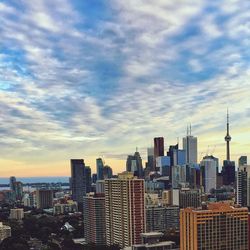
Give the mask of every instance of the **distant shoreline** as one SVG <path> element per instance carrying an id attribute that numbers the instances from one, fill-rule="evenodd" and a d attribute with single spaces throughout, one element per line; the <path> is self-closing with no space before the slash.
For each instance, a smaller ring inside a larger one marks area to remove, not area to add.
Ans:
<path id="1" fill-rule="evenodd" d="M 17 181 L 21 181 L 24 185 L 30 186 L 39 184 L 54 183 L 69 184 L 69 177 L 61 176 L 57 176 L 59 177 L 19 177 L 21 178 L 17 177 L 16 178 Z M 0 187 L 8 187 L 9 185 L 9 178 L 5 177 L 7 178 L 0 178 Z"/>

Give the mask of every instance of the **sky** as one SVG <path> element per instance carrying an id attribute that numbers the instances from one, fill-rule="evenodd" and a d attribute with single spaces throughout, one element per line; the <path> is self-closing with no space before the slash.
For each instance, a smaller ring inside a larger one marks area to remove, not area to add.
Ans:
<path id="1" fill-rule="evenodd" d="M 166 148 L 186 135 L 186 125 L 192 123 L 192 134 L 198 137 L 199 161 L 205 154 L 213 154 L 222 161 L 225 157 L 226 109 L 230 112 L 231 155 L 233 160 L 237 161 L 240 155 L 250 155 L 250 0 L 222 0 L 218 1 L 204 0 L 73 0 L 0 0 L 0 176 L 66 176 L 70 174 L 70 166 L 69 162 L 71 158 L 84 158 L 86 165 L 90 165 L 95 173 L 95 158 L 102 157 L 112 167 L 115 173 L 123 171 L 127 155 L 134 153 L 137 146 L 144 160 L 146 160 L 146 148 L 152 146 L 154 136 L 164 136 Z"/>

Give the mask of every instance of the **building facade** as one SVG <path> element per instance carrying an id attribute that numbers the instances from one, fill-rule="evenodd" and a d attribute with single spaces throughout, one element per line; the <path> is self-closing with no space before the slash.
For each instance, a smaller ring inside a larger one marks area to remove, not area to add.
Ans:
<path id="1" fill-rule="evenodd" d="M 105 213 L 105 199 L 104 194 L 97 194 L 91 193 L 84 197 L 84 203 L 83 201 L 84 206 L 83 208 L 84 226 L 84 230 L 85 238 L 87 243 L 92 243 L 98 245 L 106 245 L 106 234 Z"/>
<path id="2" fill-rule="evenodd" d="M 75 202 L 76 200 L 81 207 L 82 201 L 83 203 L 83 198 L 86 194 L 86 187 L 85 168 L 85 164 L 83 159 L 71 159 L 71 182 L 72 198 Z"/>
<path id="3" fill-rule="evenodd" d="M 182 209 L 180 213 L 180 250 L 216 250 L 214 249 L 223 250 L 248 250 L 248 208 L 240 208 L 232 206 L 226 203 L 219 202 L 217 203 L 210 203 L 207 207 L 203 207 L 203 209 L 196 209 L 190 208 Z"/>
<path id="4" fill-rule="evenodd" d="M 106 221 L 106 233 L 107 245 L 118 244 L 121 248 L 126 247 L 141 243 L 141 233 L 145 232 L 145 218 L 144 179 L 138 179 L 130 172 L 126 172 L 119 174 L 117 179 L 105 179 L 105 199 Z"/>
<path id="5" fill-rule="evenodd" d="M 41 189 L 40 190 L 36 190 L 36 196 L 37 208 L 42 209 L 52 208 L 53 206 L 53 190 Z"/>

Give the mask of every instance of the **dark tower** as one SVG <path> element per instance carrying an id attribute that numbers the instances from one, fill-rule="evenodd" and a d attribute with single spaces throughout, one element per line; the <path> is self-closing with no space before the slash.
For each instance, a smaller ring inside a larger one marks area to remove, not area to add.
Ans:
<path id="1" fill-rule="evenodd" d="M 227 109 L 227 133 L 225 137 L 225 139 L 227 146 L 227 153 L 226 151 L 227 155 L 227 161 L 230 161 L 230 145 L 231 137 L 229 133 L 229 114 Z"/>

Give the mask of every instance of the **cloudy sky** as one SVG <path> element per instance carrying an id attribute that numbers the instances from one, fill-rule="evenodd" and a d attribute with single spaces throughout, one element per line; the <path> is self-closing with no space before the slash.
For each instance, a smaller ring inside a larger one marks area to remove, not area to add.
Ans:
<path id="1" fill-rule="evenodd" d="M 66 0 L 0 0 L 0 176 L 70 175 L 69 158 L 84 158 L 86 163 L 95 171 L 95 158 L 101 156 L 117 172 L 124 170 L 126 155 L 134 152 L 137 146 L 145 160 L 147 146 L 152 146 L 152 138 L 156 136 L 164 136 L 167 147 L 183 137 L 186 132 L 186 125 L 192 123 L 193 133 L 199 139 L 199 160 L 205 153 L 211 153 L 223 160 L 225 156 L 225 134 L 226 108 L 230 109 L 232 145 L 232 159 L 237 160 L 240 155 L 250 155 L 250 0 L 224 0 L 218 1 L 202 0 Z"/>

